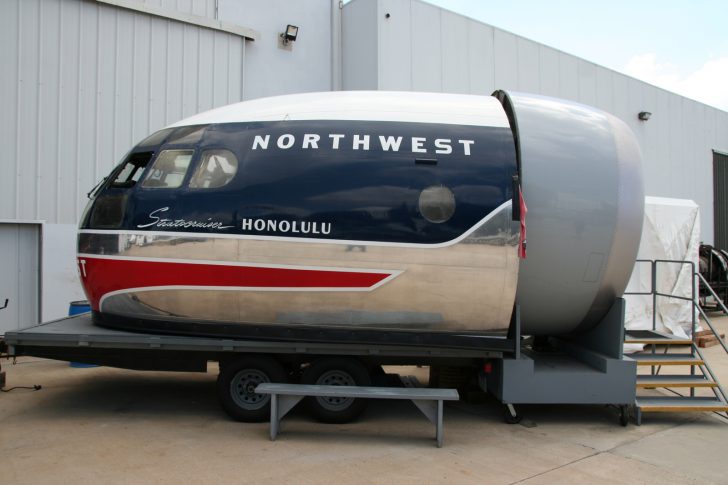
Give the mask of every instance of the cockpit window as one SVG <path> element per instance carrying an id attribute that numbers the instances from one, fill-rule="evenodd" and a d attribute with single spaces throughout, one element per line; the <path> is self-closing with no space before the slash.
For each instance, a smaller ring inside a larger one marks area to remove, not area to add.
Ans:
<path id="1" fill-rule="evenodd" d="M 192 188 L 218 188 L 224 186 L 235 176 L 238 167 L 238 163 L 237 159 L 233 153 L 227 150 L 217 149 L 219 150 L 208 150 L 203 152 L 199 166 L 191 180 L 189 186 Z"/>
<path id="2" fill-rule="evenodd" d="M 143 147 L 155 147 L 163 143 L 167 136 L 174 130 L 171 128 L 167 128 L 156 132 L 152 134 L 145 139 L 140 142 L 137 146 L 138 148 Z"/>
<path id="3" fill-rule="evenodd" d="M 142 187 L 149 188 L 176 188 L 181 186 L 186 174 L 193 155 L 193 150 L 166 150 L 161 152 L 148 172 L 142 184 Z"/>
<path id="4" fill-rule="evenodd" d="M 129 156 L 124 163 L 122 168 L 116 175 L 114 179 L 111 183 L 111 187 L 122 187 L 126 188 L 131 187 L 140 179 L 144 169 L 152 157 L 153 153 L 151 152 L 143 152 L 141 153 L 135 153 Z"/>
<path id="5" fill-rule="evenodd" d="M 169 145 L 174 144 L 193 144 L 199 142 L 205 132 L 207 125 L 202 125 L 200 126 L 189 126 L 178 128 L 168 137 L 165 143 Z"/>

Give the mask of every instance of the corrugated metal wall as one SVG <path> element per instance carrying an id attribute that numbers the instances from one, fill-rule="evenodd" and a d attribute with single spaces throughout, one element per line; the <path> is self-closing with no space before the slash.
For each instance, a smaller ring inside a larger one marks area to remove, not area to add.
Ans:
<path id="1" fill-rule="evenodd" d="M 139 3 L 146 4 L 155 7 L 159 7 L 180 12 L 192 14 L 213 19 L 217 18 L 216 15 L 217 0 L 133 0 Z"/>
<path id="2" fill-rule="evenodd" d="M 2 272 L 0 279 L 0 306 L 4 305 L 7 299 L 7 307 L 0 311 L 0 336 L 7 331 L 15 330 L 39 323 L 39 278 L 40 224 L 10 224 L 0 223 L 0 253 L 3 257 Z"/>
<path id="3" fill-rule="evenodd" d="M 0 5 L 0 91 L 3 101 L 0 111 L 0 163 L 4 170 L 0 182 L 0 219 L 41 219 L 49 222 L 75 224 L 85 204 L 85 195 L 98 180 L 104 176 L 133 144 L 157 129 L 192 114 L 243 99 L 245 41 L 241 37 L 85 0 L 2 0 Z M 200 8 L 199 16 L 214 11 L 214 2 L 159 0 L 155 4 L 172 4 Z"/>
<path id="4" fill-rule="evenodd" d="M 728 113 L 718 110 L 530 40 L 417 0 L 354 0 L 345 6 L 344 23 L 349 12 L 358 11 L 360 18 L 376 18 L 378 34 L 378 62 L 372 68 L 378 73 L 376 82 L 361 85 L 371 77 L 360 76 L 349 66 L 358 64 L 344 63 L 344 89 L 408 90 L 480 94 L 489 95 L 496 89 L 518 90 L 569 99 L 598 107 L 617 116 L 628 123 L 639 139 L 643 151 L 647 195 L 694 199 L 700 206 L 702 213 L 702 238 L 709 242 L 713 237 L 712 148 L 728 152 Z M 361 41 L 344 30 L 344 58 L 358 59 Z M 647 123 L 637 120 L 638 111 L 651 111 L 654 115 Z M 369 10 L 369 15 L 361 16 L 362 10 Z"/>
<path id="5" fill-rule="evenodd" d="M 714 186 L 714 205 L 715 215 L 714 219 L 715 235 L 714 246 L 728 251 L 728 154 L 718 153 L 714 154 L 714 176 L 713 180 Z"/>

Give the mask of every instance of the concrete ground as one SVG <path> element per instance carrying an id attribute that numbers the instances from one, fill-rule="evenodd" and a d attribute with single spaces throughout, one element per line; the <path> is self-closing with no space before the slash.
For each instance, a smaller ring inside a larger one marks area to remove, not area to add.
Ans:
<path id="1" fill-rule="evenodd" d="M 343 425 L 315 424 L 301 409 L 285 419 L 277 442 L 268 441 L 268 424 L 247 424 L 230 421 L 217 404 L 215 393 L 216 368 L 205 374 L 142 372 L 105 368 L 70 368 L 67 363 L 24 357 L 14 366 L 3 360 L 9 386 L 43 385 L 40 391 L 20 389 L 0 394 L 0 476 L 3 483 L 233 483 L 269 482 L 284 483 L 431 483 L 435 482 L 482 483 L 728 483 L 728 463 L 725 447 L 728 442 L 728 421 L 711 414 L 645 414 L 642 426 L 620 427 L 616 410 L 600 406 L 521 406 L 525 418 L 520 425 L 504 424 L 501 407 L 492 399 L 478 404 L 456 403 L 445 407 L 445 447 L 434 447 L 434 428 L 408 401 L 373 402 L 359 422 Z M 728 385 L 728 357 L 719 346 L 706 350 L 706 357 L 716 372 Z M 721 329 L 728 330 L 728 317 L 717 321 Z M 409 374 L 422 374 L 423 369 L 398 369 Z"/>

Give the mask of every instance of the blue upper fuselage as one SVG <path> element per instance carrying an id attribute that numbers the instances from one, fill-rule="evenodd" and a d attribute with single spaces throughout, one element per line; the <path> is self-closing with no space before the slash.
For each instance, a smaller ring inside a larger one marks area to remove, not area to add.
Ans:
<path id="1" fill-rule="evenodd" d="M 438 244 L 455 239 L 512 197 L 512 176 L 517 173 L 516 155 L 511 129 L 502 127 L 384 121 L 345 121 L 310 120 L 299 121 L 248 122 L 187 126 L 159 131 L 135 147 L 96 192 L 80 228 L 85 229 L 231 234 L 424 244 Z"/>

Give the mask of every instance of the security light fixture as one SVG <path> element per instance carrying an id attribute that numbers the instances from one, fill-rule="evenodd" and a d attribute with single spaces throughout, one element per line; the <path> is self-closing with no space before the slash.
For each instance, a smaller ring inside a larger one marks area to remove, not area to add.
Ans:
<path id="1" fill-rule="evenodd" d="M 642 111 L 638 113 L 638 116 L 639 120 L 644 121 L 645 121 L 649 120 L 652 114 L 651 112 L 643 111 Z"/>
<path id="2" fill-rule="evenodd" d="M 289 24 L 286 28 L 285 32 L 280 34 L 283 44 L 287 45 L 291 42 L 296 41 L 298 33 L 299 27 L 294 25 Z"/>

